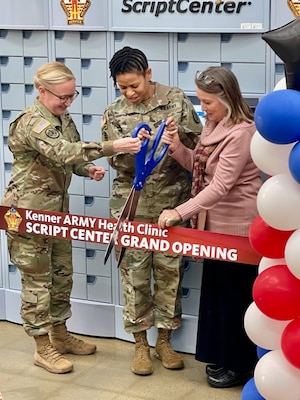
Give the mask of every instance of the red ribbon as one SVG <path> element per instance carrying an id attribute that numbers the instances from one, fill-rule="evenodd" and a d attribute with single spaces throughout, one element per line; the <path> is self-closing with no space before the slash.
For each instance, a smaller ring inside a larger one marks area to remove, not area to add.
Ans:
<path id="1" fill-rule="evenodd" d="M 179 227 L 172 227 L 162 230 L 155 224 L 134 221 L 125 222 L 118 238 L 118 244 L 123 247 L 127 247 L 158 252 L 164 252 L 192 257 L 197 259 L 206 258 L 257 265 L 261 257 L 251 246 L 248 237 L 222 234 Z M 0 229 L 4 230 L 54 237 L 64 239 L 84 241 L 108 245 L 116 220 L 91 216 L 87 216 L 21 208 L 16 209 L 0 205 Z"/>

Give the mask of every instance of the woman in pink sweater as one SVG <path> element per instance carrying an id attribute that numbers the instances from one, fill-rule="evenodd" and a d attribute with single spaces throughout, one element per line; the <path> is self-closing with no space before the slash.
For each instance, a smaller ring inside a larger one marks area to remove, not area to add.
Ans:
<path id="1" fill-rule="evenodd" d="M 206 118 L 206 123 L 201 135 L 201 139 L 194 151 L 188 149 L 179 140 L 177 122 L 170 123 L 163 137 L 163 141 L 169 145 L 169 154 L 189 171 L 193 172 L 193 181 L 191 199 L 172 210 L 164 210 L 159 217 L 159 227 L 164 228 L 178 222 L 190 219 L 192 228 L 204 229 L 215 232 L 243 236 L 247 236 L 252 221 L 257 216 L 256 197 L 261 184 L 260 172 L 251 159 L 250 150 L 250 142 L 256 129 L 253 120 L 253 112 L 242 97 L 237 79 L 231 71 L 223 67 L 211 67 L 196 76 L 196 91 Z M 257 359 L 255 346 L 246 335 L 243 322 L 244 314 L 252 300 L 252 287 L 257 274 L 256 266 L 217 260 L 204 259 L 196 350 L 196 360 L 209 363 L 206 368 L 208 382 L 212 387 L 225 388 L 244 384 L 251 377 Z"/>

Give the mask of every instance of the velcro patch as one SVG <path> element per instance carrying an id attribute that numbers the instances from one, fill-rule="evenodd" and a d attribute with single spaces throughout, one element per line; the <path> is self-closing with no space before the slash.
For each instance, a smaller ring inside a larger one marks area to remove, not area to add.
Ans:
<path id="1" fill-rule="evenodd" d="M 196 123 L 199 123 L 200 121 L 199 115 L 197 113 L 193 108 L 192 112 L 193 118 Z"/>
<path id="2" fill-rule="evenodd" d="M 42 132 L 44 130 L 52 124 L 46 120 L 47 119 L 41 118 L 41 119 L 40 118 L 36 124 L 35 124 L 33 128 L 33 132 L 38 133 L 38 134 Z"/>
<path id="3" fill-rule="evenodd" d="M 47 129 L 45 133 L 49 138 L 53 139 L 57 139 L 60 135 L 59 131 L 58 131 L 55 129 Z"/>

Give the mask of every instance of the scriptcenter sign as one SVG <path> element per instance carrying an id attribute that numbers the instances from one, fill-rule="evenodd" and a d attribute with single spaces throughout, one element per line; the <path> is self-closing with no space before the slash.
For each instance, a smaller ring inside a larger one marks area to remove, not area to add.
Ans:
<path id="1" fill-rule="evenodd" d="M 240 1 L 224 1 L 220 0 L 210 1 L 186 0 L 161 0 L 157 1 L 129 0 L 113 0 L 109 2 L 110 12 L 110 30 L 115 30 L 161 32 L 241 32 L 262 32 L 267 30 L 269 26 L 269 2 L 262 0 Z"/>

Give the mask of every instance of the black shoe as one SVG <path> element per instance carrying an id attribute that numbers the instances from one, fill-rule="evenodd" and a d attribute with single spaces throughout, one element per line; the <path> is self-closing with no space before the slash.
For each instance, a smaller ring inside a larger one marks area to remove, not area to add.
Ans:
<path id="1" fill-rule="evenodd" d="M 208 364 L 206 367 L 206 374 L 209 376 L 216 376 L 225 371 L 225 368 L 215 364 Z"/>
<path id="2" fill-rule="evenodd" d="M 220 373 L 216 376 L 208 376 L 207 380 L 209 384 L 213 387 L 218 388 L 228 388 L 243 385 L 253 376 L 253 373 L 250 371 L 241 372 L 237 372 L 229 370 L 224 369 L 224 373 Z"/>

